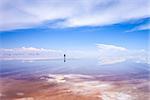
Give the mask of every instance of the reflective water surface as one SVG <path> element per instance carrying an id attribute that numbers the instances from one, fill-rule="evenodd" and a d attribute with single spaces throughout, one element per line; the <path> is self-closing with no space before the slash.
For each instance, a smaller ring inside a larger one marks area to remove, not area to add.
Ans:
<path id="1" fill-rule="evenodd" d="M 128 62 L 121 63 L 109 65 L 100 65 L 98 60 L 92 59 L 72 59 L 65 62 L 62 60 L 50 60 L 28 61 L 1 61 L 0 74 L 0 96 L 1 100 L 149 100 L 149 93 L 150 92 L 149 87 L 149 65 L 145 64 Z"/>

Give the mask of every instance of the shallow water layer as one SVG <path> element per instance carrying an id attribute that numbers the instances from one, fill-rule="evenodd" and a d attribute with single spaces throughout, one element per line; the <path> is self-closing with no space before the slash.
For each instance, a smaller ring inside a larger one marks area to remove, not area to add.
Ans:
<path id="1" fill-rule="evenodd" d="M 32 61 L 1 61 L 0 86 L 0 96 L 1 100 L 149 100 L 149 85 L 150 81 L 149 80 L 149 68 L 147 64 L 134 63 L 128 62 L 121 63 L 110 65 L 100 65 L 97 60 L 90 59 L 74 60 L 67 60 L 67 62 L 63 62 L 62 60 L 54 60 Z"/>

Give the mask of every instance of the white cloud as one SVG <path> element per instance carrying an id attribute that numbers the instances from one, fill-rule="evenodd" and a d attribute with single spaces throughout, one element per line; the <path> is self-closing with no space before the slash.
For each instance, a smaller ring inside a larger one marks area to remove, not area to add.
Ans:
<path id="1" fill-rule="evenodd" d="M 131 50 L 126 48 L 113 45 L 99 44 L 97 44 L 97 47 L 99 51 L 99 56 L 100 64 L 111 64 L 127 61 L 131 61 L 139 63 L 148 63 L 148 55 L 147 51 L 143 50 L 144 49 L 140 50 Z"/>
<path id="2" fill-rule="evenodd" d="M 143 25 L 137 27 L 137 30 L 150 30 L 150 23 Z"/>
<path id="3" fill-rule="evenodd" d="M 65 53 L 67 57 L 67 59 L 77 59 L 82 58 L 93 57 L 93 55 L 92 55 L 93 53 L 90 53 L 87 49 L 87 52 L 79 50 L 60 50 L 46 49 L 42 48 L 26 47 L 22 47 L 20 48 L 7 48 L 9 49 L 4 48 L 0 48 L 0 60 L 35 60 L 50 59 L 63 59 L 63 54 Z"/>
<path id="4" fill-rule="evenodd" d="M 100 62 L 100 64 L 112 64 L 127 61 L 131 61 L 139 63 L 150 63 L 148 60 L 148 52 L 145 50 L 131 50 L 126 48 L 113 45 L 99 44 L 97 44 L 98 52 L 95 50 L 96 51 L 92 51 L 86 50 L 87 51 L 81 50 L 65 50 L 67 51 L 61 50 L 46 49 L 42 48 L 27 47 L 17 48 L 8 48 L 10 49 L 2 48 L 0 50 L 0 60 L 27 60 L 31 61 L 36 60 L 56 59 L 63 59 L 63 56 L 64 52 L 67 56 L 67 59 L 73 59 L 90 58 L 98 58 Z"/>
<path id="5" fill-rule="evenodd" d="M 58 50 L 45 49 L 41 48 L 35 48 L 31 47 L 27 48 L 28 47 L 23 47 L 21 48 L 4 49 L 2 47 L 0 50 L 0 60 L 31 60 L 46 59 L 57 59 L 62 57 L 62 51 Z"/>
<path id="6" fill-rule="evenodd" d="M 142 30 L 150 30 L 150 23 L 146 23 L 148 24 L 143 24 L 136 27 L 132 29 L 127 31 L 128 32 L 130 32 Z"/>
<path id="7" fill-rule="evenodd" d="M 1 31 L 5 30 L 9 30 L 32 27 L 43 24 L 48 21 L 54 21 L 54 26 L 57 27 L 70 27 L 91 26 L 100 26 L 113 24 L 122 22 L 134 19 L 138 19 L 143 18 L 150 17 L 149 8 L 150 5 L 149 0 L 95 0 L 45 0 L 1 0 L 0 3 L 0 14 L 1 12 L 0 21 L 1 19 L 0 28 Z M 61 21 L 57 21 L 55 24 L 55 20 L 63 20 Z"/>

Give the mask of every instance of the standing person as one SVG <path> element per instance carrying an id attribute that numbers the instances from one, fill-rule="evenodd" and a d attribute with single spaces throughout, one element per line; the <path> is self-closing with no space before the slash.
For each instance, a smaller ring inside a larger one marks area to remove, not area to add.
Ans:
<path id="1" fill-rule="evenodd" d="M 66 62 L 66 55 L 64 53 L 64 62 Z"/>

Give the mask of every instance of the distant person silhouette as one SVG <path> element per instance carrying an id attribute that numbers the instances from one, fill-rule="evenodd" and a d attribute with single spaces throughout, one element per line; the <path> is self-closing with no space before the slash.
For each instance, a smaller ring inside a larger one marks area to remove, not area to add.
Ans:
<path id="1" fill-rule="evenodd" d="M 66 54 L 64 54 L 64 62 L 66 62 Z"/>

